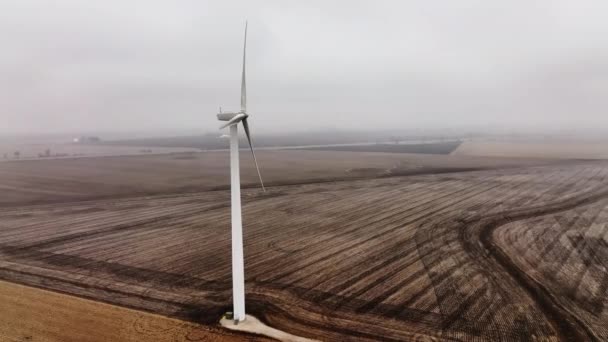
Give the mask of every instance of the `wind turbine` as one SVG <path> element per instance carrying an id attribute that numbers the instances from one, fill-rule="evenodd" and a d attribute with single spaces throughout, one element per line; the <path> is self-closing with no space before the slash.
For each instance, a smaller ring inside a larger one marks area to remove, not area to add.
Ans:
<path id="1" fill-rule="evenodd" d="M 249 115 L 246 108 L 247 97 L 246 92 L 246 55 L 247 23 L 246 23 L 244 36 L 243 59 L 241 90 L 241 110 L 237 112 L 222 112 L 220 106 L 220 111 L 217 115 L 218 120 L 227 122 L 220 127 L 220 130 L 230 126 L 230 159 L 231 181 L 231 206 L 232 242 L 233 316 L 235 323 L 245 320 L 245 295 L 243 242 L 240 187 L 239 156 L 238 124 L 242 123 L 253 157 L 263 191 L 265 190 L 252 143 L 248 121 Z"/>

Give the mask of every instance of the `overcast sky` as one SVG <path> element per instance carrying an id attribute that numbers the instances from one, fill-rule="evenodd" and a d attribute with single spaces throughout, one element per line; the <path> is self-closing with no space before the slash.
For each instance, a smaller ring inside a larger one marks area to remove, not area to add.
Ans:
<path id="1" fill-rule="evenodd" d="M 239 108 L 241 54 L 245 18 L 249 20 L 248 65 L 248 96 L 253 128 L 259 131 L 296 130 L 325 128 L 368 129 L 468 126 L 521 127 L 540 126 L 578 128 L 608 126 L 608 0 L 580 0 L 340 1 L 215 1 L 187 0 L 164 1 L 0 0 L 0 133 L 42 132 L 199 130 L 203 133 L 217 129 L 216 113 L 219 106 L 227 110 Z"/>

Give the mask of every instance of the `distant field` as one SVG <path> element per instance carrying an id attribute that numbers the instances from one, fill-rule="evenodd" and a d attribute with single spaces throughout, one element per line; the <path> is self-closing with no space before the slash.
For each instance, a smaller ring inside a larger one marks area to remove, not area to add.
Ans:
<path id="1" fill-rule="evenodd" d="M 253 126 L 253 138 L 256 147 L 298 146 L 315 145 L 341 144 L 364 143 L 373 143 L 379 141 L 388 141 L 392 133 L 384 132 L 295 132 L 286 135 L 276 134 L 269 134 L 257 135 Z M 150 138 L 128 139 L 109 141 L 103 143 L 107 145 L 127 146 L 180 147 L 186 147 L 211 150 L 228 148 L 228 140 L 219 137 L 226 132 L 216 131 L 218 133 L 193 136 L 183 136 Z M 240 143 L 242 147 L 247 145 L 247 141 L 244 135 L 241 135 Z"/>
<path id="2" fill-rule="evenodd" d="M 301 148 L 307 150 L 332 151 L 370 152 L 401 153 L 428 154 L 433 154 L 446 155 L 451 153 L 459 147 L 461 143 L 460 141 L 456 141 L 452 142 L 445 142 L 416 144 L 384 144 L 362 145 L 314 147 Z"/>
<path id="3" fill-rule="evenodd" d="M 229 186 L 229 175 L 228 152 L 182 153 L 158 155 L 25 161 L 0 163 L 0 206 L 103 198 L 160 194 L 189 193 L 208 190 L 225 189 Z M 547 163 L 542 160 L 526 160 L 468 157 L 457 157 L 436 155 L 311 151 L 284 150 L 280 151 L 259 151 L 258 156 L 263 177 L 268 186 L 382 177 L 407 174 L 431 173 Z M 259 187 L 250 151 L 243 150 L 241 156 L 242 184 L 246 187 Z"/>
<path id="4" fill-rule="evenodd" d="M 471 142 L 463 142 L 452 154 L 462 156 L 483 156 L 500 157 L 533 158 L 549 158 L 572 159 L 608 159 L 608 142 L 602 143 L 580 143 L 574 142 L 562 143 L 558 142 L 534 143 L 508 142 L 476 141 Z"/>
<path id="5" fill-rule="evenodd" d="M 152 154 L 200 151 L 197 149 L 180 147 L 118 146 L 109 145 L 60 143 L 56 142 L 16 143 L 0 142 L 0 162 L 8 161 L 16 159 L 15 152 L 19 152 L 19 159 L 38 159 L 61 158 L 86 157 L 114 156 Z M 40 157 L 48 151 L 51 152 L 49 156 Z"/>
<path id="6" fill-rule="evenodd" d="M 412 340 L 507 341 L 535 340 L 606 341 L 608 323 L 605 268 L 607 264 L 605 215 L 608 198 L 608 163 L 579 161 L 473 171 L 373 178 L 333 182 L 272 186 L 266 194 L 253 189 L 243 191 L 247 311 L 274 327 L 296 335 L 333 341 L 408 341 Z M 193 193 L 0 208 L 0 278 L 64 292 L 191 321 L 212 324 L 231 306 L 230 218 L 228 190 Z M 340 160 L 346 152 L 298 151 L 305 154 L 282 151 L 292 170 L 298 170 L 298 160 L 309 158 Z M 422 156 L 439 165 L 454 156 Z M 345 161 L 324 164 L 343 167 Z M 392 158 L 414 158 L 410 154 Z M 168 166 L 180 161 L 165 160 Z M 125 171 L 136 164 L 124 164 Z M 47 181 L 55 176 L 47 171 Z M 365 164 L 374 164 L 372 156 Z"/>

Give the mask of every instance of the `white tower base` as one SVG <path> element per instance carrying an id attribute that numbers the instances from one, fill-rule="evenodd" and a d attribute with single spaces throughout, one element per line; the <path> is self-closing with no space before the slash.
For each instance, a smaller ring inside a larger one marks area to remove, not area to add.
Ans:
<path id="1" fill-rule="evenodd" d="M 276 340 L 286 342 L 313 342 L 318 341 L 293 335 L 286 332 L 275 329 L 266 325 L 253 316 L 247 315 L 247 320 L 241 324 L 235 325 L 232 320 L 224 318 L 220 319 L 220 325 L 231 330 L 244 332 L 267 336 Z"/>
<path id="2" fill-rule="evenodd" d="M 230 156 L 231 178 L 231 206 L 232 240 L 232 261 L 233 301 L 233 316 L 235 322 L 244 321 L 246 317 L 245 312 L 245 294 L 244 271 L 244 263 L 243 240 L 241 206 L 240 181 L 239 162 L 239 151 L 238 132 L 237 125 L 230 126 Z"/>

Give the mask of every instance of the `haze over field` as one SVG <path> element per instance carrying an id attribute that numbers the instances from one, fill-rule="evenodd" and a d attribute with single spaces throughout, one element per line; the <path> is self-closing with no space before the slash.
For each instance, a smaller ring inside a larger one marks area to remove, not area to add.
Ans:
<path id="1" fill-rule="evenodd" d="M 242 33 L 245 17 L 250 23 L 248 54 L 249 110 L 256 117 L 254 129 L 259 133 L 289 130 L 342 129 L 383 129 L 396 127 L 454 127 L 567 130 L 600 129 L 608 124 L 607 106 L 608 72 L 608 23 L 605 19 L 608 3 L 600 0 L 479 1 L 437 2 L 268 1 L 262 3 L 243 1 L 202 2 L 190 1 L 161 2 L 112 0 L 103 2 L 11 0 L 0 2 L 2 42 L 0 61 L 0 134 L 117 131 L 175 131 L 202 132 L 216 130 L 215 114 L 219 104 L 235 110 L 238 105 Z"/>

